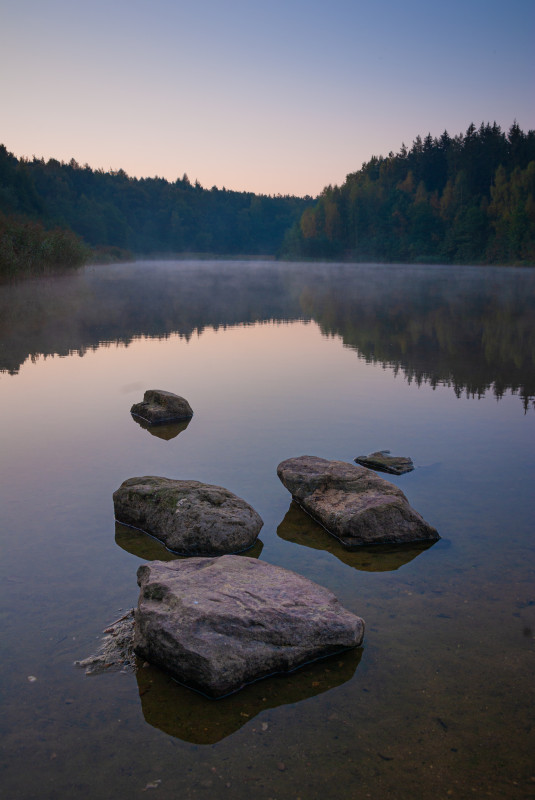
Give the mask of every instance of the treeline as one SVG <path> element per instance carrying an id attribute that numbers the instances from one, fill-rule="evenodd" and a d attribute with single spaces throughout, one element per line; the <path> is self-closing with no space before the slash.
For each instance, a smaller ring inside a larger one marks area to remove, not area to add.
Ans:
<path id="1" fill-rule="evenodd" d="M 348 258 L 363 261 L 426 263 L 444 263 L 535 264 L 535 131 L 523 132 L 515 122 L 506 135 L 497 124 L 482 123 L 478 131 L 472 123 L 465 133 L 451 138 L 446 130 L 439 138 L 418 136 L 409 150 L 404 144 L 398 154 L 391 153 L 386 157 L 374 157 L 357 172 L 348 175 L 343 185 L 326 187 L 314 206 L 305 209 L 299 221 L 286 235 L 283 251 L 287 257 L 330 258 Z"/>
<path id="2" fill-rule="evenodd" d="M 205 189 L 196 181 L 193 185 L 186 175 L 172 183 L 159 177 L 138 179 L 130 177 L 122 170 L 106 172 L 79 165 L 75 160 L 65 163 L 52 159 L 18 159 L 1 144 L 0 149 L 0 212 L 42 222 L 46 228 L 56 226 L 73 231 L 90 247 L 119 248 L 139 254 L 192 252 L 226 254 L 275 254 L 280 248 L 286 231 L 311 203 L 311 198 L 299 198 L 291 196 L 267 196 L 215 188 Z"/>

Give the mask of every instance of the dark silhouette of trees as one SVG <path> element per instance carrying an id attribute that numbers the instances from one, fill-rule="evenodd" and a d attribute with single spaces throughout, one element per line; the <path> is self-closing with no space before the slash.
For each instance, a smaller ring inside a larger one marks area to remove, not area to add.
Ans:
<path id="1" fill-rule="evenodd" d="M 417 136 L 410 149 L 403 145 L 398 154 L 390 153 L 387 158 L 373 156 L 358 172 L 349 174 L 341 187 L 326 187 L 313 207 L 306 209 L 299 222 L 286 236 L 283 251 L 287 256 L 325 258 L 342 256 L 362 260 L 464 263 L 518 263 L 535 264 L 535 212 L 534 189 L 535 161 L 535 131 L 523 132 L 515 121 L 506 135 L 495 122 L 481 125 L 478 130 L 472 123 L 465 133 L 452 138 L 446 130 L 439 138 Z"/>
<path id="2" fill-rule="evenodd" d="M 92 247 L 119 247 L 141 254 L 189 252 L 201 252 L 223 254 L 274 254 L 280 249 L 285 233 L 313 199 L 288 196 L 260 196 L 252 193 L 203 188 L 197 180 L 193 185 L 186 174 L 172 183 L 162 178 L 131 178 L 122 170 L 106 172 L 78 164 L 74 159 L 66 163 L 51 159 L 19 160 L 0 145 L 0 210 L 7 214 L 20 214 L 31 220 L 39 220 L 47 227 L 59 226 L 73 231 Z"/>

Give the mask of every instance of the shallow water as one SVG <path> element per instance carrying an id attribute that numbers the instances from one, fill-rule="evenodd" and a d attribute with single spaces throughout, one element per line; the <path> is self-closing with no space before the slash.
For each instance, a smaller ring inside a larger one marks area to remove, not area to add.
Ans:
<path id="1" fill-rule="evenodd" d="M 146 791 L 160 798 L 362 798 L 535 797 L 533 722 L 533 656 L 535 613 L 533 517 L 535 354 L 535 270 L 212 262 L 163 262 L 87 268 L 77 275 L 0 287 L 1 502 L 2 750 L 0 781 L 5 798 L 121 797 Z M 332 589 L 346 607 L 367 620 L 363 648 L 307 667 L 288 676 L 265 679 L 224 700 L 213 702 L 177 684 L 152 667 L 88 677 L 72 663 L 94 651 L 105 627 L 137 602 L 136 568 L 144 559 L 173 558 L 155 539 L 114 524 L 112 493 L 125 478 L 147 474 L 196 479 L 225 486 L 250 502 L 265 520 L 253 556 L 292 569 Z M 412 457 L 416 470 L 391 479 L 443 537 L 432 547 L 385 548 L 348 552 L 296 508 L 275 475 L 278 462 L 303 453 L 347 461 L 381 448 Z M 128 412 L 146 388 L 164 388 L 187 397 L 196 414 L 188 425 L 146 431 Z"/>

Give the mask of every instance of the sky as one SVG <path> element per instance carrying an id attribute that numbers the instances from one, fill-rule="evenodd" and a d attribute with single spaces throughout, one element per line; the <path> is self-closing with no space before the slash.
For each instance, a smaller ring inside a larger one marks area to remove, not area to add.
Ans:
<path id="1" fill-rule="evenodd" d="M 497 122 L 506 132 L 515 119 L 524 131 L 535 128 L 535 0 L 451 0 L 447 3 L 417 0 L 188 0 L 0 0 L 0 143 L 17 156 L 74 160 L 96 169 L 124 169 L 130 176 L 196 179 L 204 186 L 267 194 L 318 195 L 326 185 L 340 184 L 374 155 L 388 155 L 421 135 L 465 132 L 470 123 Z"/>

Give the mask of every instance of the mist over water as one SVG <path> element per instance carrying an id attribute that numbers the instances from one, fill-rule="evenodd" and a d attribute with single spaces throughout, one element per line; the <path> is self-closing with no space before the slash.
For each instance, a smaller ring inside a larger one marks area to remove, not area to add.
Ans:
<path id="1" fill-rule="evenodd" d="M 75 276 L 31 281 L 2 289 L 0 370 L 16 372 L 27 356 L 83 352 L 107 343 L 128 343 L 138 336 L 165 337 L 175 333 L 186 339 L 206 329 L 264 321 L 314 320 L 325 335 L 339 336 L 345 345 L 356 349 L 366 360 L 400 368 L 409 380 L 450 383 L 457 393 L 482 394 L 492 387 L 497 397 L 509 389 L 519 393 L 526 405 L 535 393 L 535 314 L 533 306 L 535 275 L 530 269 L 367 265 L 278 264 L 274 262 L 168 262 L 163 261 L 90 268 Z"/>
<path id="2" fill-rule="evenodd" d="M 267 797 L 524 797 L 532 791 L 532 666 L 535 614 L 532 523 L 533 519 L 535 356 L 535 271 L 515 269 L 181 261 L 90 267 L 75 275 L 0 287 L 0 395 L 3 409 L 0 496 L 3 746 L 0 777 L 7 798 L 116 797 L 155 789 L 159 798 Z M 112 493 L 125 478 L 150 474 L 222 484 L 252 504 L 265 521 L 252 556 L 287 567 L 333 590 L 344 605 L 367 620 L 364 646 L 357 651 L 254 684 L 233 697 L 213 703 L 183 687 L 152 667 L 88 677 L 72 663 L 92 653 L 107 625 L 137 603 L 136 568 L 145 560 L 175 558 L 153 539 L 114 523 Z M 278 462 L 304 453 L 348 461 L 380 448 L 414 458 L 415 471 L 391 479 L 443 537 L 433 546 L 367 548 L 350 553 L 295 506 L 275 475 Z M 188 425 L 164 426 L 157 436 L 137 423 L 128 411 L 148 387 L 166 389 L 187 397 L 195 413 Z"/>

